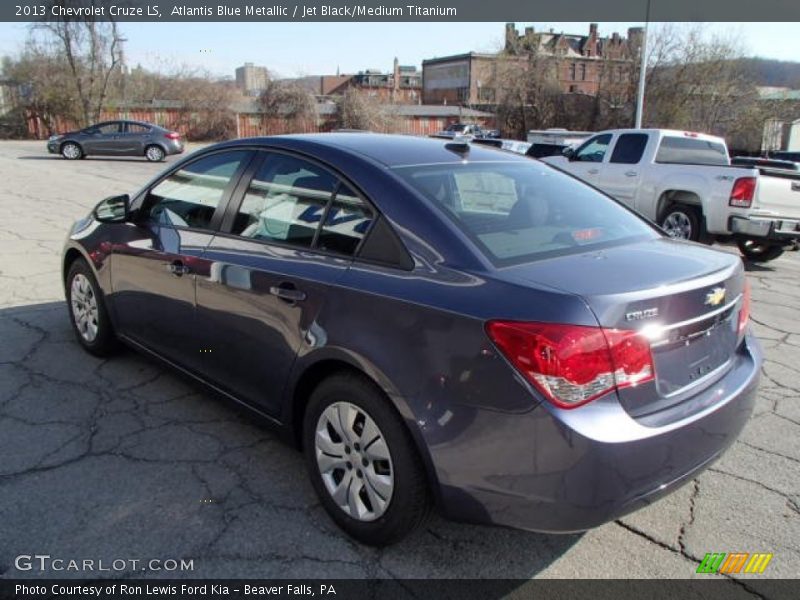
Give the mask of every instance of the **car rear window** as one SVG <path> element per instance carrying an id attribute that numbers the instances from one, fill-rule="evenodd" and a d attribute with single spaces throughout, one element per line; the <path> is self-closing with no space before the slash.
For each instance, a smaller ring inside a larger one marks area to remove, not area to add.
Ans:
<path id="1" fill-rule="evenodd" d="M 426 198 L 436 205 L 466 233 L 495 265 L 504 266 L 549 257 L 582 252 L 641 239 L 651 239 L 659 236 L 654 229 L 630 211 L 608 197 L 576 179 L 547 166 L 532 161 L 528 163 L 471 163 L 399 167 L 394 170 Z"/>
<path id="2" fill-rule="evenodd" d="M 655 160 L 659 163 L 693 164 L 698 165 L 729 165 L 729 159 L 724 145 L 720 143 L 702 139 L 686 137 L 664 137 L 661 141 Z"/>

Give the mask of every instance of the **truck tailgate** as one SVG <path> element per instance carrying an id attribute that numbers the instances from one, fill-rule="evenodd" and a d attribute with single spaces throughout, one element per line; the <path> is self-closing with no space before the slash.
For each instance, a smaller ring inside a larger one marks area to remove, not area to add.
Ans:
<path id="1" fill-rule="evenodd" d="M 753 213 L 757 214 L 790 219 L 800 219 L 800 173 L 794 172 L 787 172 L 764 169 L 760 169 L 756 200 L 753 204 Z"/>

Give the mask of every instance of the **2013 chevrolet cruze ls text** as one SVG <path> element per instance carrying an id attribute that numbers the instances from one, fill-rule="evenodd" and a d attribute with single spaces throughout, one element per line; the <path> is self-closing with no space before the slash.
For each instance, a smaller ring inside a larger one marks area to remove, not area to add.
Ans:
<path id="1" fill-rule="evenodd" d="M 330 516 L 350 535 L 371 545 L 395 542 L 420 524 L 433 504 L 450 518 L 550 532 L 583 531 L 643 506 L 692 478 L 731 445 L 752 412 L 762 357 L 748 328 L 749 294 L 739 257 L 669 238 L 645 220 L 603 194 L 552 167 L 501 151 L 439 140 L 354 133 L 244 139 L 216 145 L 184 158 L 135 195 L 107 198 L 71 229 L 62 259 L 65 291 L 77 339 L 91 354 L 106 355 L 120 340 L 169 364 L 272 421 L 305 452 L 311 480 Z"/>

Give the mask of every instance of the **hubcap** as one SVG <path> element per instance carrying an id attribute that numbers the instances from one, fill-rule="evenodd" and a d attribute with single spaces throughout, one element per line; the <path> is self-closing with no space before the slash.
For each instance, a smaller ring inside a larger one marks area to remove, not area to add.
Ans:
<path id="1" fill-rule="evenodd" d="M 68 144 L 63 148 L 63 152 L 69 159 L 78 158 L 80 154 L 80 150 L 76 145 L 72 144 Z"/>
<path id="2" fill-rule="evenodd" d="M 147 156 L 150 160 L 155 161 L 161 160 L 163 154 L 159 148 L 152 147 L 147 149 Z"/>
<path id="3" fill-rule="evenodd" d="M 384 437 L 374 421 L 362 408 L 347 402 L 336 402 L 327 407 L 318 420 L 315 438 L 315 450 L 317 463 L 325 486 L 334 502 L 349 516 L 360 521 L 372 521 L 384 514 L 390 503 L 394 486 L 394 472 L 390 453 Z"/>
<path id="4" fill-rule="evenodd" d="M 692 229 L 692 225 L 690 219 L 685 213 L 679 212 L 672 212 L 664 220 L 663 227 L 669 236 L 676 239 L 691 239 Z"/>
<path id="5" fill-rule="evenodd" d="M 89 343 L 93 342 L 97 336 L 98 330 L 98 308 L 97 301 L 92 287 L 89 281 L 84 275 L 79 273 L 73 279 L 71 286 L 71 308 L 74 321 L 77 329 L 82 338 Z"/>

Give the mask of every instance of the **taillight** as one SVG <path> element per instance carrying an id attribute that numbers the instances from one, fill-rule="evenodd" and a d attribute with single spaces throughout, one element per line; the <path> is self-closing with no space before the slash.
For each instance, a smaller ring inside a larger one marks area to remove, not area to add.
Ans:
<path id="1" fill-rule="evenodd" d="M 753 200 L 756 186 L 756 178 L 750 177 L 743 177 L 736 180 L 732 188 L 729 205 L 735 207 L 749 208 Z"/>
<path id="2" fill-rule="evenodd" d="M 649 340 L 634 331 L 572 325 L 506 321 L 489 321 L 486 326 L 489 337 L 518 371 L 551 402 L 560 408 L 575 408 L 591 401 L 615 389 L 636 385 L 654 379 L 654 370 Z"/>
<path id="3" fill-rule="evenodd" d="M 750 305 L 750 285 L 749 281 L 746 281 L 743 293 L 742 304 L 739 312 L 738 327 L 738 333 L 742 335 L 749 321 Z"/>
<path id="4" fill-rule="evenodd" d="M 164 137 L 168 139 L 175 140 L 180 138 L 180 134 L 177 132 L 170 132 L 164 135 Z"/>

